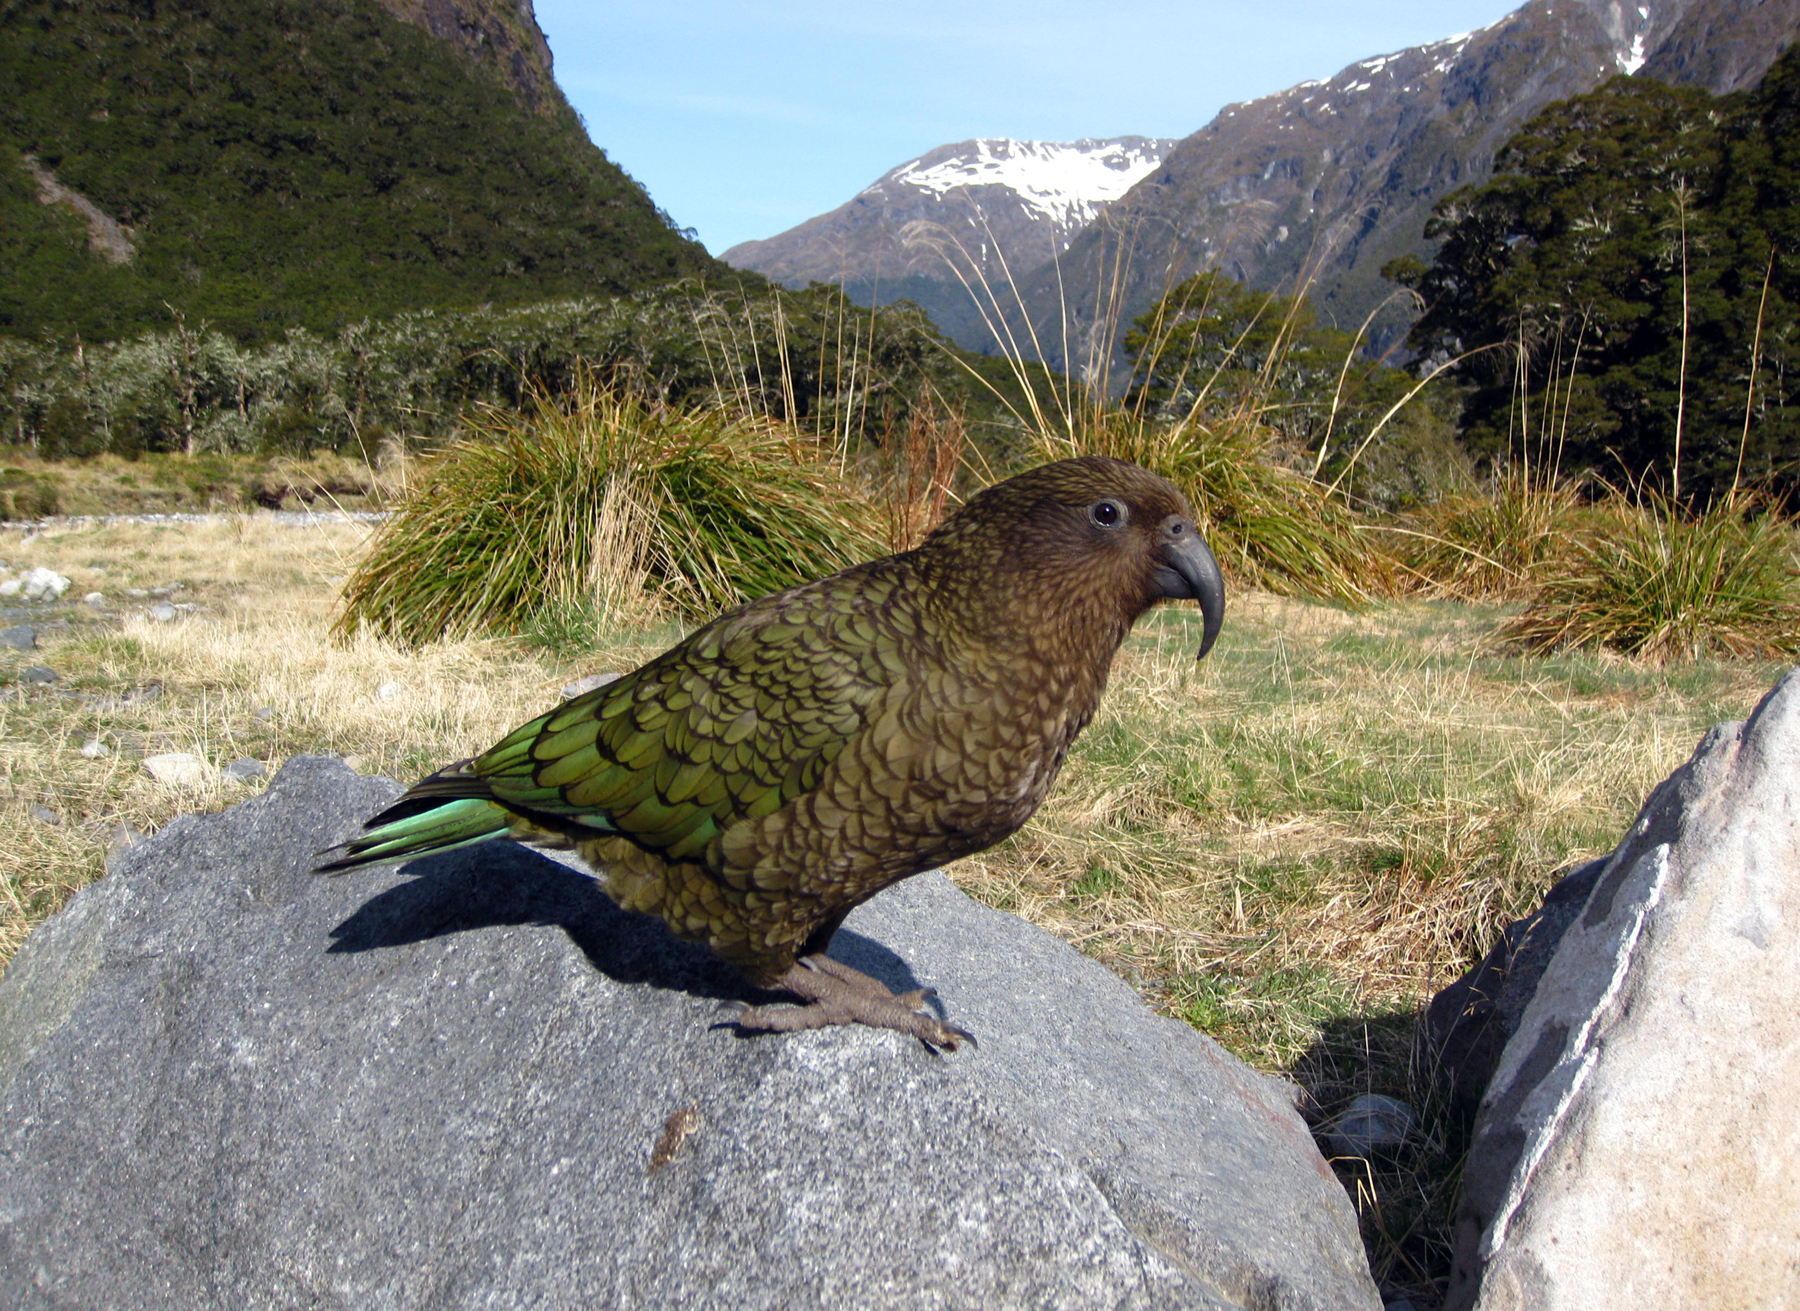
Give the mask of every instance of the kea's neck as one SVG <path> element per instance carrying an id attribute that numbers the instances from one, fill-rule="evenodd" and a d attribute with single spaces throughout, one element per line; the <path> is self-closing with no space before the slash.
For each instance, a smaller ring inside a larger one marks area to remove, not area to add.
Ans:
<path id="1" fill-rule="evenodd" d="M 991 666 L 997 679 L 1055 687 L 1080 701 L 1098 701 L 1114 656 L 1135 618 L 1118 602 L 1119 588 L 1105 586 L 1109 580 L 1058 568 L 1054 562 L 998 556 L 974 561 L 920 549 L 914 562 L 935 630 L 976 664 Z"/>

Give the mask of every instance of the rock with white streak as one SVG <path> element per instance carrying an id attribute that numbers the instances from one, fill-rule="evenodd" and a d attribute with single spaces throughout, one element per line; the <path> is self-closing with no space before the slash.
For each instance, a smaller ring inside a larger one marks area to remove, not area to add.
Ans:
<path id="1" fill-rule="evenodd" d="M 1772 1308 L 1800 1306 L 1800 1165 L 1800 1015 L 1781 984 L 1800 957 L 1800 669 L 1783 678 L 1747 720 L 1708 731 L 1691 759 L 1652 794 L 1629 833 L 1602 868 L 1584 905 L 1567 927 L 1503 1053 L 1478 1114 L 1457 1222 L 1455 1267 L 1444 1311 L 1641 1311 L 1645 1308 Z"/>

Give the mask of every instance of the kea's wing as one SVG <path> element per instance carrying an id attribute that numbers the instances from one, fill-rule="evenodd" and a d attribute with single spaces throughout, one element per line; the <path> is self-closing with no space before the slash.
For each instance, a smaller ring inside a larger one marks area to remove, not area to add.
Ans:
<path id="1" fill-rule="evenodd" d="M 696 859 L 718 833 L 740 820 L 768 815 L 816 786 L 825 769 L 867 724 L 867 710 L 885 684 L 902 672 L 893 633 L 893 579 L 866 567 L 757 602 L 716 622 L 623 679 L 578 697 L 518 730 L 468 767 L 485 780 L 498 803 L 557 828 L 615 833 L 672 861 Z"/>

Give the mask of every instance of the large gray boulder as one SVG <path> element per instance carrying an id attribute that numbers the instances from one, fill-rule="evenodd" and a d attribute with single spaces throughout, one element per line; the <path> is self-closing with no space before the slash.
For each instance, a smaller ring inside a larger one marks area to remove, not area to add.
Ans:
<path id="1" fill-rule="evenodd" d="M 1507 1043 L 1478 1114 L 1457 1218 L 1455 1267 L 1444 1311 L 1641 1311 L 1648 1308 L 1800 1308 L 1800 1019 L 1785 986 L 1800 958 L 1800 673 L 1784 676 L 1746 722 L 1721 725 L 1706 734 L 1691 759 L 1652 794 L 1626 838 L 1598 871 L 1583 905 L 1567 923 Z"/>
<path id="2" fill-rule="evenodd" d="M 120 855 L 114 869 L 31 937 L 0 984 L 0 1305 L 25 1307 L 1142 1308 L 1377 1308 L 1348 1200 L 1315 1149 L 1287 1086 L 1256 1074 L 1185 1025 L 1153 1015 L 1123 982 L 1038 929 L 968 901 L 939 874 L 912 879 L 858 910 L 833 952 L 893 984 L 929 981 L 982 1045 L 941 1057 L 897 1034 L 856 1029 L 742 1037 L 719 1010 L 742 986 L 705 953 L 612 906 L 585 875 L 502 843 L 333 881 L 308 874 L 313 856 L 398 791 L 324 759 L 290 761 L 263 796 L 216 816 L 182 818 Z"/>

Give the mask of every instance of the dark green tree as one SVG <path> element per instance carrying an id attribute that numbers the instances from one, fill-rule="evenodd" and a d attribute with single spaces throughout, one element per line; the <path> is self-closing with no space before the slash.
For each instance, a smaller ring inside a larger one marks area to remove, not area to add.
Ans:
<path id="1" fill-rule="evenodd" d="M 1426 235 L 1443 240 L 1432 266 L 1391 264 L 1388 275 L 1418 291 L 1426 305 L 1408 343 L 1428 364 L 1463 355 L 1453 373 L 1470 387 L 1462 431 L 1470 449 L 1497 462 L 1525 462 L 1571 474 L 1590 469 L 1611 480 L 1642 480 L 1705 498 L 1748 478 L 1766 481 L 1791 475 L 1799 449 L 1784 414 L 1791 371 L 1784 353 L 1794 325 L 1781 254 L 1780 224 L 1792 224 L 1792 148 L 1778 136 L 1792 110 L 1796 55 L 1789 54 L 1754 95 L 1720 98 L 1647 80 L 1616 78 L 1594 92 L 1548 107 L 1502 149 L 1492 181 L 1458 191 L 1439 203 Z M 1757 375 L 1747 443 L 1745 425 L 1753 367 Z"/>

